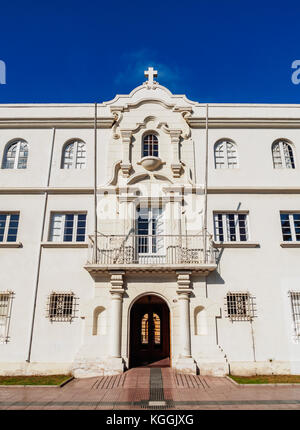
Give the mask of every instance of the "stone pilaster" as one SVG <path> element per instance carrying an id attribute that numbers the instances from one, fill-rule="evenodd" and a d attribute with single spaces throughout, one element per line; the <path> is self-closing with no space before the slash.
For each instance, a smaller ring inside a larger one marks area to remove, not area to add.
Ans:
<path id="1" fill-rule="evenodd" d="M 171 142 L 173 150 L 173 160 L 172 158 L 171 168 L 173 173 L 173 177 L 180 177 L 182 168 L 182 165 L 180 161 L 179 154 L 179 144 L 180 136 L 182 132 L 181 130 L 177 130 L 171 129 L 170 132 Z"/>
<path id="2" fill-rule="evenodd" d="M 121 133 L 122 143 L 122 158 L 121 169 L 124 177 L 128 177 L 130 175 L 130 171 L 132 166 L 130 159 L 130 146 L 131 142 L 132 132 L 131 130 L 121 130 L 120 133 Z"/>

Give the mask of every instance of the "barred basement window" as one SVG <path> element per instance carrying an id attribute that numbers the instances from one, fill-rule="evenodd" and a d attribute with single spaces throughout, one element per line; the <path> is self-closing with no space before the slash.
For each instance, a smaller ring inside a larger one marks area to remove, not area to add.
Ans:
<path id="1" fill-rule="evenodd" d="M 252 321 L 255 315 L 254 314 L 255 309 L 254 308 L 254 298 L 247 292 L 235 292 L 233 293 L 227 293 L 225 301 L 226 317 L 231 319 L 231 321 Z"/>
<path id="2" fill-rule="evenodd" d="M 0 343 L 7 343 L 9 340 L 9 335 L 8 337 L 10 319 L 11 315 L 12 301 L 14 293 L 10 291 L 5 291 L 7 292 L 0 292 Z"/>
<path id="3" fill-rule="evenodd" d="M 71 322 L 75 318 L 76 306 L 76 298 L 73 292 L 69 293 L 58 293 L 54 292 L 49 295 L 48 301 L 48 306 L 47 315 L 51 322 Z"/>
<path id="4" fill-rule="evenodd" d="M 248 214 L 244 213 L 214 213 L 214 217 L 215 237 L 216 241 L 225 242 L 245 241 L 249 240 L 248 221 Z"/>
<path id="5" fill-rule="evenodd" d="M 293 317 L 294 327 L 294 337 L 296 342 L 300 342 L 300 292 L 298 292 L 290 291 L 289 293 L 291 300 L 292 313 Z"/>

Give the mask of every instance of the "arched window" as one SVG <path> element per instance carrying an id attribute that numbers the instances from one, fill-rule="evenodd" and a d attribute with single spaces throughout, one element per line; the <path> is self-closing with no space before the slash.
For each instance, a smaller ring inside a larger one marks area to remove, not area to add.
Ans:
<path id="1" fill-rule="evenodd" d="M 215 168 L 237 168 L 238 166 L 238 160 L 236 144 L 233 142 L 229 140 L 224 140 L 217 142 L 215 146 Z"/>
<path id="2" fill-rule="evenodd" d="M 156 135 L 152 134 L 147 134 L 149 135 L 144 136 L 143 141 L 142 153 L 142 157 L 153 156 L 158 157 L 158 139 Z"/>
<path id="3" fill-rule="evenodd" d="M 28 151 L 28 145 L 26 141 L 22 140 L 18 140 L 11 143 L 6 149 L 4 156 L 2 168 L 6 169 L 24 169 L 27 167 Z"/>
<path id="4" fill-rule="evenodd" d="M 62 157 L 62 161 L 61 168 L 65 169 L 69 169 L 73 168 L 80 169 L 85 168 L 86 164 L 86 151 L 85 142 L 79 140 L 75 140 L 68 143 L 64 146 Z"/>
<path id="5" fill-rule="evenodd" d="M 275 169 L 285 168 L 289 168 L 293 169 L 295 168 L 295 164 L 293 151 L 292 147 L 287 141 L 283 140 L 280 140 L 273 143 L 272 148 L 273 165 Z"/>

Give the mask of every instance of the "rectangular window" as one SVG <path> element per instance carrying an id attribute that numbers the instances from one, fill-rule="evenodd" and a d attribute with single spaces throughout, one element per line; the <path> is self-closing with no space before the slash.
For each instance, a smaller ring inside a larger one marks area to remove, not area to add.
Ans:
<path id="1" fill-rule="evenodd" d="M 162 208 L 151 208 L 141 207 L 137 209 L 137 220 L 138 254 L 154 254 L 161 253 L 164 248 L 163 242 L 164 242 L 163 236 L 164 230 L 164 214 Z"/>
<path id="2" fill-rule="evenodd" d="M 215 237 L 216 241 L 224 242 L 241 241 L 245 241 L 249 240 L 248 223 L 248 215 L 245 213 L 214 213 L 214 219 Z"/>
<path id="3" fill-rule="evenodd" d="M 17 213 L 0 213 L 0 242 L 16 242 L 19 220 L 19 214 Z"/>
<path id="4" fill-rule="evenodd" d="M 282 233 L 283 237 L 283 241 L 300 241 L 300 212 L 298 213 L 282 213 L 280 214 Z"/>
<path id="5" fill-rule="evenodd" d="M 51 219 L 51 224 L 50 229 L 49 240 L 55 242 L 85 242 L 86 220 L 86 213 L 53 213 Z"/>
<path id="6" fill-rule="evenodd" d="M 47 314 L 51 322 L 71 322 L 75 317 L 75 296 L 73 292 L 69 293 L 51 293 L 48 299 L 48 310 Z"/>
<path id="7" fill-rule="evenodd" d="M 0 343 L 7 343 L 9 339 L 8 333 L 9 331 L 9 324 L 10 320 L 12 303 L 13 293 L 11 292 L 0 292 Z"/>
<path id="8" fill-rule="evenodd" d="M 300 292 L 296 292 L 290 291 L 289 293 L 291 300 L 292 313 L 294 326 L 294 331 L 295 339 L 298 343 L 300 340 Z"/>
<path id="9" fill-rule="evenodd" d="M 225 306 L 227 313 L 227 318 L 229 318 L 233 321 L 251 321 L 254 316 L 254 306 L 253 299 L 248 292 L 237 292 L 235 293 L 228 293 L 226 297 Z"/>

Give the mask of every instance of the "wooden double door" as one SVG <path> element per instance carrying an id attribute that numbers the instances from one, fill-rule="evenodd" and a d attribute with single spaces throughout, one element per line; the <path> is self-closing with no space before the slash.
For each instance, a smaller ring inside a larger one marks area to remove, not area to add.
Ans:
<path id="1" fill-rule="evenodd" d="M 130 367 L 142 366 L 154 363 L 170 356 L 170 318 L 168 306 L 163 300 L 156 296 L 149 295 L 144 297 L 134 304 L 131 311 L 130 332 L 130 358 L 129 363 Z"/>

